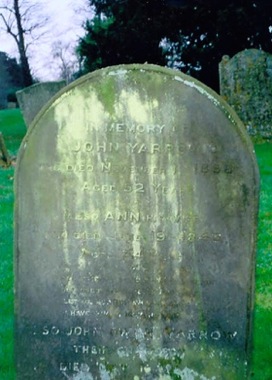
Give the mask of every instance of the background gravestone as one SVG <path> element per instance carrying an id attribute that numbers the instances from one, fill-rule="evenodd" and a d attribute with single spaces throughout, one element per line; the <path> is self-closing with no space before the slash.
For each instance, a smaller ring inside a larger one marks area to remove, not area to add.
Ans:
<path id="1" fill-rule="evenodd" d="M 46 103 L 61 89 L 67 84 L 64 80 L 63 81 L 53 82 L 44 82 L 35 84 L 31 86 L 27 87 L 22 90 L 16 92 L 16 96 L 26 125 L 28 128 L 29 126 L 37 114 Z"/>
<path id="2" fill-rule="evenodd" d="M 272 123 L 271 125 L 272 116 L 272 55 L 260 50 L 254 49 L 246 49 L 230 59 L 228 56 L 224 56 L 219 66 L 220 84 L 220 93 L 225 100 L 232 106 L 246 126 L 250 134 L 254 136 L 259 136 L 268 139 L 272 138 Z"/>
<path id="3" fill-rule="evenodd" d="M 258 183 L 258 173 L 252 146 L 240 121 L 225 103 L 214 93 L 198 82 L 178 72 L 150 65 L 124 65 L 101 70 L 82 78 L 66 88 L 37 118 L 22 145 L 16 175 L 15 244 L 16 282 L 16 359 L 18 380 L 99 379 L 191 379 L 212 380 L 219 379 L 240 380 L 247 377 L 250 348 Z"/>

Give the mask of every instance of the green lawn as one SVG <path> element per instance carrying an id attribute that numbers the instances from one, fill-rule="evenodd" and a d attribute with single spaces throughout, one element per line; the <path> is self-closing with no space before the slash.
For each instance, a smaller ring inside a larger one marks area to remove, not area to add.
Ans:
<path id="1" fill-rule="evenodd" d="M 253 378 L 259 380 L 272 380 L 272 287 L 272 191 L 272 144 L 265 144 L 255 146 L 256 153 L 261 175 L 260 208 L 259 213 L 258 236 L 256 275 L 256 295 L 255 312 L 254 335 L 254 349 L 253 354 L 254 372 L 255 376 Z"/>
<path id="2" fill-rule="evenodd" d="M 15 377 L 13 363 L 13 204 L 14 200 L 13 193 L 13 186 L 14 168 L 4 169 L 0 169 L 0 252 L 1 256 L 0 265 L 0 311 L 1 315 L 0 324 L 0 380 L 14 380 Z M 8 110 L 0 112 L 0 131 L 3 134 L 7 148 L 11 156 L 16 155 L 20 144 L 26 131 L 21 114 L 19 110 Z"/>
<path id="3" fill-rule="evenodd" d="M 256 293 L 253 360 L 253 380 L 272 380 L 272 277 L 272 196 L 271 192 L 272 186 L 272 144 L 256 145 L 256 152 L 261 174 L 261 185 L 257 256 L 256 275 Z M 1 255 L 0 266 L 0 311 L 1 315 L 0 332 L 0 380 L 14 380 L 13 353 L 13 254 L 13 184 L 14 168 L 0 169 L 0 251 Z M 0 131 L 4 136 L 7 147 L 11 155 L 16 155 L 21 141 L 26 131 L 19 109 L 6 111 L 0 111 Z"/>

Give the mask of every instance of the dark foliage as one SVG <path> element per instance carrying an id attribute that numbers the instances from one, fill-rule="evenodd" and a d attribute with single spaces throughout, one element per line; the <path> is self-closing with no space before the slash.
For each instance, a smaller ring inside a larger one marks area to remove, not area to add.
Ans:
<path id="1" fill-rule="evenodd" d="M 23 83 L 21 75 L 20 65 L 17 62 L 15 58 L 12 58 L 8 56 L 9 55 L 4 52 L 0 52 L 0 63 L 1 69 L 0 73 L 3 72 L 3 74 L 1 77 L 1 82 L 6 81 L 12 86 L 18 88 L 22 87 Z"/>
<path id="2" fill-rule="evenodd" d="M 85 24 L 86 33 L 79 43 L 78 51 L 82 59 L 85 72 L 114 64 L 129 63 L 141 63 L 145 62 L 173 66 L 196 77 L 214 89 L 218 89 L 218 65 L 224 54 L 232 56 L 245 48 L 261 48 L 268 52 L 272 50 L 271 35 L 269 28 L 272 24 L 272 1 L 266 0 L 205 0 L 90 0 L 90 5 L 95 11 L 95 17 Z"/>

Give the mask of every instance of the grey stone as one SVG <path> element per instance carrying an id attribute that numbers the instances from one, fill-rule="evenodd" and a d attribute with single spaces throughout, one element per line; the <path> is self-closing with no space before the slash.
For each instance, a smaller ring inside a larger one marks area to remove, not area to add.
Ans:
<path id="1" fill-rule="evenodd" d="M 272 135 L 272 127 L 271 123 L 272 117 L 272 98 L 271 94 L 272 88 L 272 55 L 261 50 L 253 49 L 247 49 L 240 52 L 230 59 L 228 56 L 224 56 L 219 66 L 220 86 L 220 93 L 225 100 L 232 106 L 247 128 L 250 135 L 264 138 L 271 139 Z"/>
<path id="2" fill-rule="evenodd" d="M 22 90 L 16 92 L 16 96 L 18 101 L 19 106 L 23 115 L 24 120 L 27 127 L 29 127 L 31 123 L 35 117 L 41 109 L 54 95 L 66 85 L 66 81 L 61 81 L 55 82 L 44 82 L 35 84 L 31 86 L 27 87 Z"/>
<path id="3" fill-rule="evenodd" d="M 17 103 L 15 102 L 8 102 L 7 104 L 7 108 L 10 109 L 16 109 L 17 107 Z"/>
<path id="4" fill-rule="evenodd" d="M 16 173 L 15 247 L 16 299 L 16 348 L 17 380 L 106 379 L 166 379 L 239 380 L 247 378 L 249 372 L 255 255 L 256 220 L 258 201 L 258 173 L 253 147 L 240 120 L 221 98 L 199 82 L 178 72 L 152 65 L 124 65 L 101 70 L 84 77 L 65 88 L 37 117 L 21 147 Z"/>

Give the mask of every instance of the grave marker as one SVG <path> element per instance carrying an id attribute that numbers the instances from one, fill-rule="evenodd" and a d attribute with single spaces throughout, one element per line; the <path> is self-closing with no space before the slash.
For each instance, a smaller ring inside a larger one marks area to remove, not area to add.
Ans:
<path id="1" fill-rule="evenodd" d="M 152 65 L 125 65 L 104 69 L 88 75 L 68 86 L 43 112 L 29 131 L 21 147 L 16 176 L 15 245 L 16 289 L 16 359 L 18 380 L 105 379 L 194 379 L 211 380 L 220 379 L 239 380 L 247 378 L 251 335 L 253 283 L 258 187 L 258 172 L 252 146 L 238 118 L 217 95 L 195 80 L 178 72 Z"/>
<path id="2" fill-rule="evenodd" d="M 264 138 L 265 139 L 271 139 L 272 135 L 272 128 L 271 124 L 272 114 L 271 104 L 272 76 L 272 55 L 261 50 L 253 49 L 246 49 L 234 55 L 231 59 L 225 55 L 219 65 L 220 87 L 220 94 L 233 108 L 241 119 L 246 127 L 250 135 Z"/>
<path id="3" fill-rule="evenodd" d="M 66 82 L 63 80 L 61 81 L 43 82 L 32 85 L 16 92 L 16 96 L 27 128 L 28 128 L 35 117 L 45 104 L 60 90 L 66 85 Z"/>

